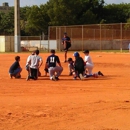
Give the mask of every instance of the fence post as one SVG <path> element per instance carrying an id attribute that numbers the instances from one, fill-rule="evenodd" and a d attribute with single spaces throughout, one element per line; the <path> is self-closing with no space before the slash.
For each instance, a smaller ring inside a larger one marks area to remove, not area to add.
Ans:
<path id="1" fill-rule="evenodd" d="M 59 27 L 59 51 L 61 51 L 61 27 Z"/>
<path id="2" fill-rule="evenodd" d="M 102 50 L 102 46 L 101 43 L 102 45 L 101 39 L 102 41 L 101 30 L 102 32 L 101 27 L 102 25 L 100 23 L 100 51 Z"/>
<path id="3" fill-rule="evenodd" d="M 72 32 L 72 28 L 71 27 L 70 32 L 71 44 L 71 50 L 72 48 L 72 38 L 73 40 L 72 34 L 73 30 Z"/>
<path id="4" fill-rule="evenodd" d="M 83 24 L 82 27 L 82 52 L 84 50 L 83 39 Z"/>
<path id="5" fill-rule="evenodd" d="M 49 53 L 50 41 L 50 25 L 48 28 L 48 51 Z"/>
<path id="6" fill-rule="evenodd" d="M 57 49 L 58 51 L 58 45 L 59 47 L 58 41 L 57 30 L 57 25 L 56 28 L 56 41 Z"/>
<path id="7" fill-rule="evenodd" d="M 120 41 L 120 50 L 122 53 L 122 23 L 120 23 L 120 32 L 121 30 L 120 36 L 121 40 Z"/>

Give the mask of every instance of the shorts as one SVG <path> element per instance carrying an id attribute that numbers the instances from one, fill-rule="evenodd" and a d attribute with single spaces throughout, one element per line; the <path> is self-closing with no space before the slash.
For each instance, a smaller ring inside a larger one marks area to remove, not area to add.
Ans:
<path id="1" fill-rule="evenodd" d="M 68 42 L 66 45 L 66 48 L 64 48 L 65 51 L 69 51 L 67 50 L 71 47 L 71 43 Z"/>
<path id="2" fill-rule="evenodd" d="M 15 75 L 21 71 L 21 68 L 17 68 L 17 69 L 13 71 L 13 73 L 8 72 L 11 73 L 9 74 Z"/>

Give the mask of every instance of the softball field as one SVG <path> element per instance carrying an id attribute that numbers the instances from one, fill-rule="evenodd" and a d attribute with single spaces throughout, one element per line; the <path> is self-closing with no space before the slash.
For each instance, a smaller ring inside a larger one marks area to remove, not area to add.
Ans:
<path id="1" fill-rule="evenodd" d="M 100 76 L 97 78 L 88 78 L 83 81 L 79 80 L 73 80 L 71 76 L 68 76 L 68 63 L 63 63 L 64 59 L 64 53 L 56 53 L 60 58 L 62 65 L 64 69 L 59 81 L 50 81 L 48 77 L 44 77 L 44 70 L 45 61 L 49 53 L 41 53 L 40 55 L 43 59 L 43 64 L 40 69 L 42 76 L 36 81 L 31 80 L 26 82 L 27 71 L 25 69 L 26 60 L 29 54 L 30 53 L 1 53 L 0 56 L 0 130 L 130 130 L 130 76 L 130 53 L 116 53 L 94 52 L 90 52 L 93 61 L 95 66 L 94 67 L 93 72 L 101 71 L 105 76 Z M 20 65 L 22 66 L 23 70 L 21 74 L 23 78 L 19 79 L 10 79 L 8 74 L 8 70 L 10 66 L 14 61 L 14 57 L 18 54 L 21 58 Z M 72 57 L 73 52 L 68 52 L 68 57 Z M 81 51 L 81 55 L 84 59 L 84 55 Z"/>

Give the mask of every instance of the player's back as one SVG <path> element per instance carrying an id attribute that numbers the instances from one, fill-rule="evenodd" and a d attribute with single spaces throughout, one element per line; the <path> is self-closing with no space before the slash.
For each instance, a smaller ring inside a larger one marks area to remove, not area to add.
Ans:
<path id="1" fill-rule="evenodd" d="M 46 62 L 48 63 L 48 67 L 56 67 L 56 63 L 60 63 L 59 57 L 53 54 L 48 57 Z"/>
<path id="2" fill-rule="evenodd" d="M 86 57 L 85 55 L 84 61 L 87 63 L 85 64 L 92 64 L 93 66 L 93 63 L 91 58 L 88 54 Z M 86 61 L 87 61 L 88 62 L 86 62 Z"/>
<path id="3" fill-rule="evenodd" d="M 31 55 L 29 58 L 29 59 L 31 62 L 31 63 L 30 67 L 36 69 L 37 69 L 39 64 L 40 60 L 42 60 L 40 56 L 36 55 Z"/>
<path id="4" fill-rule="evenodd" d="M 75 69 L 78 70 L 84 71 L 84 61 L 82 57 L 76 57 L 75 64 Z"/>

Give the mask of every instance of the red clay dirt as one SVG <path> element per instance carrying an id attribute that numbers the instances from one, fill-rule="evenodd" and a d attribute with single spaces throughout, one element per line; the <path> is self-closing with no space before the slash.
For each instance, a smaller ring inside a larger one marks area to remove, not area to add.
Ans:
<path id="1" fill-rule="evenodd" d="M 60 58 L 64 69 L 59 81 L 50 81 L 48 77 L 44 77 L 44 70 L 45 61 L 49 53 L 41 53 L 44 63 L 40 69 L 42 76 L 36 81 L 31 80 L 26 82 L 27 71 L 25 69 L 26 60 L 29 53 L 20 53 L 0 54 L 0 130 L 130 130 L 130 83 L 129 85 L 130 77 L 130 53 L 115 53 L 93 52 L 89 52 L 92 58 L 95 66 L 93 72 L 101 71 L 105 76 L 103 77 L 101 76 L 97 78 L 88 78 L 83 81 L 79 80 L 73 80 L 71 76 L 68 76 L 68 64 L 63 62 L 64 58 L 63 57 L 64 53 L 56 53 Z M 21 58 L 20 63 L 23 69 L 22 74 L 21 72 L 22 78 L 20 79 L 10 79 L 8 74 L 8 70 L 10 66 L 14 61 L 14 57 L 18 54 Z M 73 52 L 68 52 L 68 57 L 72 57 Z M 84 57 L 83 53 L 81 52 L 81 56 Z"/>

